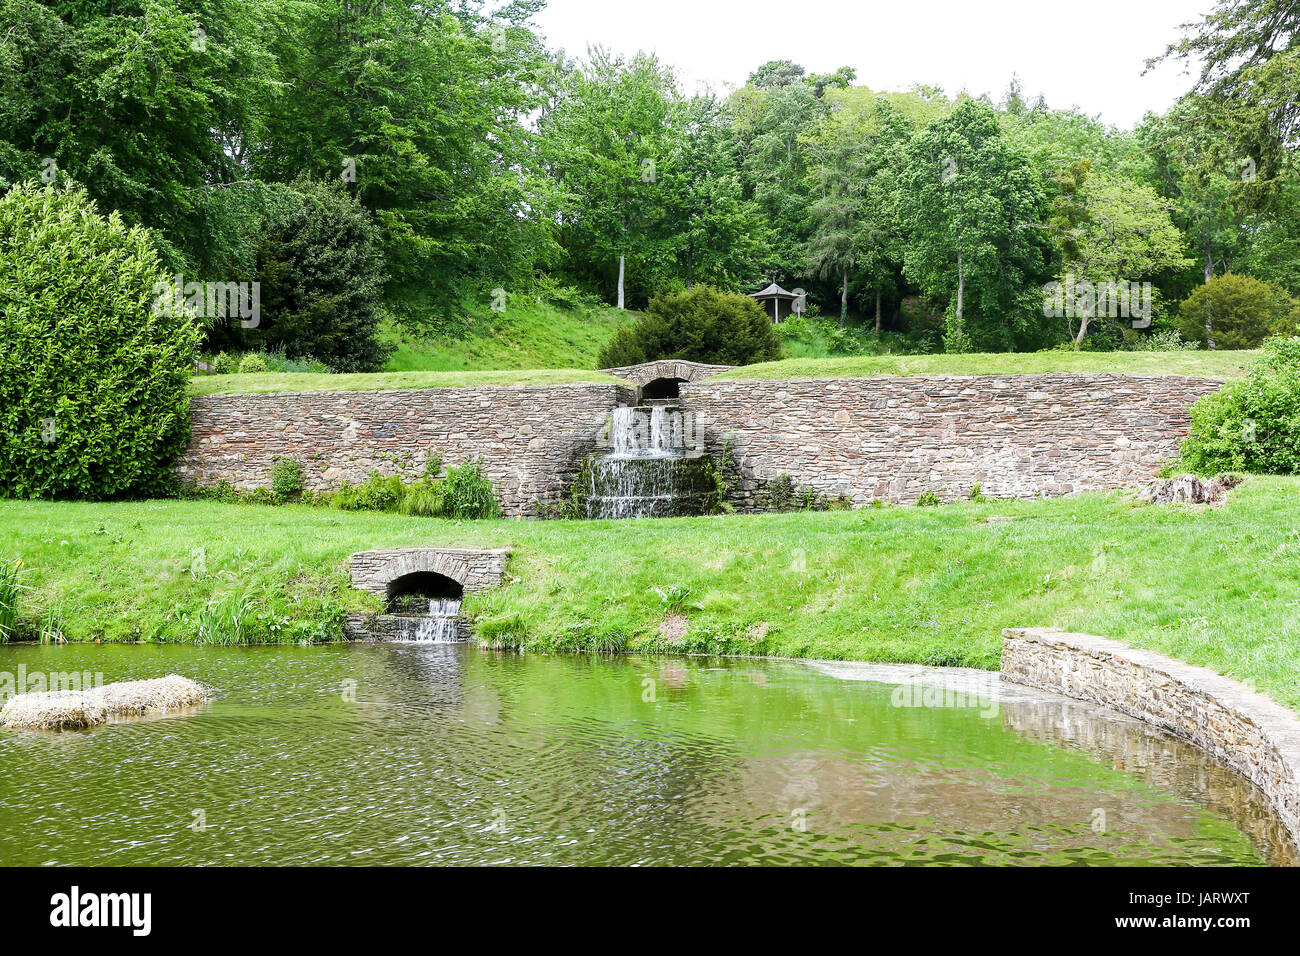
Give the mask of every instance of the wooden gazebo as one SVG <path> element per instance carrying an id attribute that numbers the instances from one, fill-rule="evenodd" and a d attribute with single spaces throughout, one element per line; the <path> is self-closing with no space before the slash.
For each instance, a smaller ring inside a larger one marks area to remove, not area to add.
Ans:
<path id="1" fill-rule="evenodd" d="M 759 302 L 768 313 L 772 316 L 774 323 L 778 323 L 782 320 L 781 309 L 781 302 L 791 303 L 791 308 L 787 309 L 787 313 L 793 310 L 793 304 L 799 296 L 782 288 L 774 282 L 760 291 L 748 294 Z M 767 308 L 770 301 L 771 309 Z"/>

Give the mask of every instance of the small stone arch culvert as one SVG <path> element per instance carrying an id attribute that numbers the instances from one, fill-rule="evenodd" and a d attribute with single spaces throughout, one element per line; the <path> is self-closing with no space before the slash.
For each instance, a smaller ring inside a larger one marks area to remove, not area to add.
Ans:
<path id="1" fill-rule="evenodd" d="M 510 549 L 474 549 L 422 547 L 363 551 L 350 556 L 351 586 L 384 598 L 385 612 L 376 614 L 354 613 L 346 615 L 343 632 L 348 640 L 372 642 L 401 640 L 403 620 L 392 612 L 410 612 L 420 600 L 440 598 L 461 598 L 465 594 L 487 590 L 498 585 L 503 577 Z M 459 640 L 469 640 L 469 628 L 463 621 L 458 629 Z"/>

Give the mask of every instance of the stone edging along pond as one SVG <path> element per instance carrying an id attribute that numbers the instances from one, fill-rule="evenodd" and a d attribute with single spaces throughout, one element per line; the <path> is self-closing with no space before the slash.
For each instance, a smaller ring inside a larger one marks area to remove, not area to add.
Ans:
<path id="1" fill-rule="evenodd" d="M 1300 719 L 1282 706 L 1242 684 L 1204 668 L 1189 665 L 1106 638 L 1039 628 L 1010 628 L 1003 631 L 1001 679 L 1100 704 L 1146 722 L 1193 743 L 1256 784 L 1263 791 L 1295 841 L 1300 847 Z"/>

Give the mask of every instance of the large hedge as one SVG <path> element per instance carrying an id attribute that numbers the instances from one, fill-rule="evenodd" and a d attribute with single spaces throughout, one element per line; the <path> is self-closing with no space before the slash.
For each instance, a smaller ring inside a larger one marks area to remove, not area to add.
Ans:
<path id="1" fill-rule="evenodd" d="M 170 464 L 189 437 L 187 384 L 201 332 L 192 315 L 155 310 L 156 286 L 167 281 L 149 232 L 125 226 L 116 213 L 104 218 L 82 189 L 19 185 L 0 198 L 0 496 L 97 499 L 155 493 L 165 488 Z"/>
<path id="2" fill-rule="evenodd" d="M 1227 471 L 1286 474 L 1300 474 L 1300 337 L 1272 339 L 1266 342 L 1264 355 L 1249 371 L 1247 377 L 1198 400 L 1192 408 L 1190 433 L 1181 446 L 1181 466 L 1205 476 Z"/>
<path id="3" fill-rule="evenodd" d="M 684 292 L 655 296 L 635 323 L 619 330 L 602 351 L 599 360 L 602 367 L 617 367 L 664 359 L 680 359 L 712 364 L 742 365 L 778 359 L 780 354 L 780 338 L 771 320 L 755 300 L 746 295 L 722 292 L 702 286 Z"/>

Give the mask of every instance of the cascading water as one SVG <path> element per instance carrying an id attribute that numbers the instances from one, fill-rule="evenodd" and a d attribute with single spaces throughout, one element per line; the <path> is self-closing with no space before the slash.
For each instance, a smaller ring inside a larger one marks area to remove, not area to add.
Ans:
<path id="1" fill-rule="evenodd" d="M 403 599 L 393 616 L 397 624 L 393 640 L 416 643 L 456 643 L 460 638 L 460 627 L 459 614 L 462 601 L 457 597 L 427 598 L 427 614 L 415 606 L 426 599 L 414 595 Z"/>
<path id="2" fill-rule="evenodd" d="M 582 480 L 588 518 L 622 518 L 701 514 L 709 511 L 717 494 L 709 461 L 696 439 L 694 419 L 688 410 L 675 403 L 616 407 L 610 426 L 610 452 L 587 461 Z"/>

